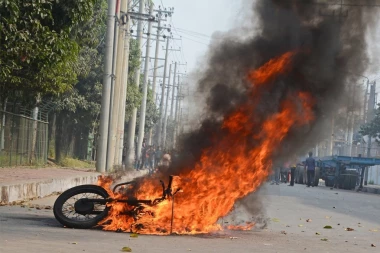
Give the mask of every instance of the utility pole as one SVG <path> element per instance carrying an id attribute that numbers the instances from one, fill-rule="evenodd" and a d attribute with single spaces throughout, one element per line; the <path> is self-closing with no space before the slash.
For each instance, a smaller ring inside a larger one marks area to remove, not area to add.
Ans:
<path id="1" fill-rule="evenodd" d="M 158 24 L 156 38 L 156 42 L 155 57 L 154 62 L 153 79 L 152 88 L 153 98 L 155 98 L 156 94 L 157 73 L 158 65 L 158 60 L 160 41 L 161 23 L 161 14 L 159 11 L 158 16 Z M 149 134 L 149 140 L 148 142 L 150 146 L 152 144 L 153 130 L 153 129 L 150 129 Z"/>
<path id="2" fill-rule="evenodd" d="M 173 139 L 173 148 L 175 147 L 179 133 L 179 116 L 180 100 L 182 95 L 181 94 L 181 88 L 180 81 L 180 77 L 178 74 L 178 81 L 177 83 L 178 87 L 177 92 L 177 96 L 175 116 L 174 136 Z"/>
<path id="3" fill-rule="evenodd" d="M 116 152 L 116 136 L 118 116 L 119 111 L 121 88 L 122 64 L 123 62 L 124 44 L 123 32 L 124 26 L 121 22 L 120 16 L 120 12 L 126 12 L 127 5 L 126 0 L 119 1 L 116 9 L 117 17 L 115 29 L 115 38 L 113 62 L 113 71 L 114 77 L 112 81 L 111 89 L 110 114 L 109 124 L 108 139 L 107 151 L 106 166 L 106 171 L 110 171 L 113 169 L 115 152 Z"/>
<path id="4" fill-rule="evenodd" d="M 123 34 L 124 38 L 124 44 L 123 61 L 121 81 L 121 95 L 119 107 L 118 118 L 116 135 L 117 137 L 115 147 L 115 155 L 114 164 L 118 165 L 122 165 L 123 154 L 124 140 L 125 117 L 126 97 L 127 93 L 128 77 L 129 62 L 130 36 L 129 32 L 130 28 L 130 18 L 127 13 L 129 9 L 129 1 L 127 0 L 125 13 L 122 17 L 122 22 L 126 24 Z"/>
<path id="5" fill-rule="evenodd" d="M 141 105 L 140 116 L 139 128 L 138 135 L 137 156 L 137 159 L 140 159 L 141 154 L 141 150 L 145 132 L 145 127 L 146 105 L 147 98 L 148 82 L 148 77 L 150 49 L 150 35 L 152 26 L 152 22 L 149 22 L 148 26 L 148 30 L 146 48 L 144 76 L 143 87 L 143 97 Z M 149 8 L 149 15 L 151 15 L 153 10 L 153 3 L 151 3 Z M 157 59 L 155 59 L 156 63 Z"/>
<path id="6" fill-rule="evenodd" d="M 127 147 L 126 166 L 128 167 L 132 167 L 135 156 L 135 145 L 134 147 L 135 135 L 136 124 L 137 114 L 137 108 L 134 108 L 132 112 L 131 118 L 129 119 L 128 130 L 127 143 Z M 138 20 L 137 33 L 137 43 L 139 50 L 141 50 L 142 38 L 142 19 Z M 136 83 L 137 87 L 139 87 L 140 79 L 140 65 L 136 70 L 134 79 Z M 144 14 L 144 0 L 139 0 L 139 15 Z"/>
<path id="7" fill-rule="evenodd" d="M 170 37 L 169 36 L 167 37 L 166 48 L 165 60 L 164 71 L 164 75 L 163 79 L 161 96 L 160 109 L 160 116 L 158 128 L 158 139 L 157 143 L 160 147 L 161 143 L 161 133 L 163 121 L 163 106 L 165 94 L 165 86 L 167 71 L 168 55 L 169 49 Z"/>
<path id="8" fill-rule="evenodd" d="M 173 113 L 174 107 L 175 91 L 176 84 L 177 68 L 177 62 L 175 62 L 174 74 L 173 81 L 172 98 L 171 102 L 170 115 L 170 119 L 174 120 L 175 118 Z"/>
<path id="9" fill-rule="evenodd" d="M 171 71 L 172 67 L 172 63 L 169 68 L 169 76 L 168 83 L 166 100 L 165 107 L 164 119 L 163 128 L 163 135 L 162 146 L 165 150 L 166 146 L 166 142 L 167 128 L 167 115 L 169 100 L 170 90 L 171 76 L 172 72 Z"/>
<path id="10" fill-rule="evenodd" d="M 335 136 L 335 115 L 332 115 L 331 128 L 330 146 L 330 154 L 331 156 L 335 155 L 333 153 L 334 144 Z"/>
<path id="11" fill-rule="evenodd" d="M 116 2 L 113 0 L 108 0 L 107 27 L 106 37 L 105 44 L 105 61 L 102 92 L 101 106 L 100 119 L 99 138 L 98 140 L 99 146 L 98 146 L 96 166 L 97 172 L 105 172 L 106 168 L 107 150 L 108 137 L 109 123 L 109 116 L 110 102 L 112 75 L 112 68 L 113 44 L 114 36 L 115 20 Z"/>
<path id="12" fill-rule="evenodd" d="M 376 80 L 370 87 L 370 93 L 368 103 L 368 108 L 367 121 L 370 122 L 374 119 L 375 115 L 376 97 Z M 370 134 L 368 137 L 368 142 L 367 157 L 371 157 L 372 140 L 372 136 Z M 365 172 L 365 180 L 364 184 L 367 185 L 368 181 L 368 166 Z"/>

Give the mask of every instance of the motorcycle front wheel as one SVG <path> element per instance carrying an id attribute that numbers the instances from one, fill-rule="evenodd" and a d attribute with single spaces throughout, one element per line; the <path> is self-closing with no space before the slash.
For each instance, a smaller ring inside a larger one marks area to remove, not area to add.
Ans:
<path id="1" fill-rule="evenodd" d="M 102 220 L 107 217 L 109 209 L 106 205 L 106 199 L 110 196 L 105 189 L 99 186 L 93 185 L 80 185 L 72 188 L 62 193 L 55 202 L 53 210 L 55 218 L 63 225 L 70 228 L 85 229 L 93 228 Z"/>

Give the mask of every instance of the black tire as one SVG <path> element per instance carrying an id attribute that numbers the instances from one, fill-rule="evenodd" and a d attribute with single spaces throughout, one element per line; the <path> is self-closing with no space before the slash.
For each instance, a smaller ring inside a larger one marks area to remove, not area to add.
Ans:
<path id="1" fill-rule="evenodd" d="M 53 212 L 56 219 L 63 225 L 70 228 L 84 229 L 88 229 L 94 227 L 108 215 L 109 208 L 105 207 L 103 211 L 95 216 L 96 217 L 86 220 L 81 220 L 71 219 L 63 214 L 63 207 L 67 200 L 76 195 L 89 193 L 96 194 L 104 198 L 105 199 L 109 197 L 109 195 L 105 189 L 99 186 L 93 185 L 80 185 L 82 186 L 77 186 L 70 189 L 62 193 L 57 199 L 54 204 Z"/>

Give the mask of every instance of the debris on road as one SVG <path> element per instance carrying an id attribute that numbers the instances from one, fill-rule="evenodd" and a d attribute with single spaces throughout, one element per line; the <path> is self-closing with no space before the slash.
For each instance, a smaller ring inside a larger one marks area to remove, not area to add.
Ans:
<path id="1" fill-rule="evenodd" d="M 371 229 L 368 231 L 373 232 L 378 232 L 378 229 Z"/>
<path id="2" fill-rule="evenodd" d="M 314 233 L 317 235 L 322 235 L 318 232 Z"/>
<path id="3" fill-rule="evenodd" d="M 138 236 L 138 234 L 134 233 L 133 232 L 130 236 L 130 237 L 135 238 L 139 237 Z"/>
<path id="4" fill-rule="evenodd" d="M 306 222 L 312 222 L 312 220 L 311 219 L 307 219 Z"/>
<path id="5" fill-rule="evenodd" d="M 124 247 L 120 250 L 123 252 L 132 252 L 132 249 L 129 247 Z"/>
<path id="6" fill-rule="evenodd" d="M 280 220 L 276 218 L 273 218 L 272 221 L 275 222 L 280 222 Z"/>
<path id="7" fill-rule="evenodd" d="M 376 245 L 372 244 L 371 243 L 371 247 L 376 247 Z"/>
<path id="8" fill-rule="evenodd" d="M 238 239 L 238 237 L 230 237 L 231 240 L 236 239 Z"/>
<path id="9" fill-rule="evenodd" d="M 326 238 L 322 238 L 321 241 L 328 241 L 328 239 Z"/>
<path id="10" fill-rule="evenodd" d="M 332 229 L 332 227 L 333 226 L 327 225 L 323 228 L 326 229 Z"/>
<path id="11" fill-rule="evenodd" d="M 286 235 L 288 233 L 285 231 L 281 231 L 281 235 L 282 234 Z"/>
<path id="12" fill-rule="evenodd" d="M 345 230 L 348 231 L 354 231 L 354 229 L 352 228 L 347 227 Z"/>

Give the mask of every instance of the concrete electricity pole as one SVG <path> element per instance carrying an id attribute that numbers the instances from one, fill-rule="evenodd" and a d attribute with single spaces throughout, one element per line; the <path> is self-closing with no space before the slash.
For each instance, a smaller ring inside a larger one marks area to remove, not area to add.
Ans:
<path id="1" fill-rule="evenodd" d="M 159 147 L 161 144 L 161 138 L 163 119 L 163 110 L 165 94 L 165 86 L 167 71 L 168 56 L 169 48 L 170 38 L 169 36 L 167 37 L 166 48 L 165 60 L 164 69 L 164 74 L 163 79 L 161 96 L 160 109 L 160 116 L 158 128 L 158 138 L 157 143 Z"/>
<path id="2" fill-rule="evenodd" d="M 331 156 L 335 155 L 333 153 L 335 138 L 335 115 L 332 115 L 331 128 L 330 145 L 330 152 L 329 152 Z"/>
<path id="3" fill-rule="evenodd" d="M 122 165 L 123 152 L 124 142 L 125 115 L 126 100 L 128 80 L 129 58 L 129 50 L 130 36 L 129 32 L 130 28 L 130 18 L 128 14 L 129 6 L 129 1 L 127 0 L 125 14 L 122 19 L 122 23 L 126 23 L 125 28 L 123 33 L 124 39 L 123 65 L 122 69 L 121 84 L 121 97 L 119 101 L 119 107 L 117 127 L 116 135 L 117 137 L 115 147 L 115 154 L 114 165 Z"/>
<path id="4" fill-rule="evenodd" d="M 368 107 L 367 122 L 371 122 L 374 118 L 375 116 L 376 96 L 376 80 L 370 87 L 370 93 L 368 103 Z M 372 137 L 368 136 L 367 156 L 367 157 L 371 157 L 372 139 Z M 364 176 L 365 181 L 364 184 L 367 185 L 368 183 L 368 166 L 365 172 L 365 178 Z"/>
<path id="5" fill-rule="evenodd" d="M 113 47 L 115 23 L 116 1 L 112 0 L 108 0 L 107 27 L 106 37 L 105 44 L 105 62 L 104 71 L 101 103 L 100 122 L 97 157 L 96 166 L 97 172 L 105 172 L 106 168 L 107 150 L 108 137 L 109 123 L 109 116 L 110 102 L 112 75 L 112 67 Z"/>
<path id="6" fill-rule="evenodd" d="M 137 108 L 134 108 L 132 112 L 132 116 L 129 120 L 128 128 L 127 145 L 126 166 L 127 167 L 132 167 L 135 156 L 135 149 L 134 145 L 135 137 L 136 122 L 137 116 Z M 138 20 L 137 33 L 137 45 L 139 49 L 140 50 L 141 50 L 142 38 L 142 28 L 143 24 L 141 19 Z M 134 78 L 137 87 L 139 87 L 140 79 L 140 65 L 136 70 Z M 140 15 L 144 13 L 144 0 L 139 0 L 139 13 Z"/>
<path id="7" fill-rule="evenodd" d="M 122 88 L 122 79 L 124 52 L 124 32 L 125 30 L 124 23 L 121 22 L 120 16 L 120 12 L 125 13 L 127 12 L 127 0 L 121 0 L 120 11 L 117 7 L 117 21 L 118 27 L 116 31 L 115 37 L 117 38 L 117 42 L 114 51 L 114 65 L 113 69 L 116 70 L 115 77 L 116 78 L 113 82 L 111 93 L 111 103 L 110 118 L 108 138 L 107 156 L 106 163 L 106 171 L 111 171 L 113 168 L 116 149 L 117 130 L 119 111 Z"/>
<path id="8" fill-rule="evenodd" d="M 175 119 L 173 112 L 174 112 L 174 106 L 175 92 L 176 84 L 177 68 L 177 62 L 175 62 L 174 74 L 173 81 L 172 92 L 172 96 L 170 112 L 170 119 L 173 120 Z"/>
<path id="9" fill-rule="evenodd" d="M 152 22 L 149 22 L 148 27 L 147 39 L 146 48 L 144 76 L 143 85 L 143 97 L 140 110 L 140 118 L 138 134 L 137 153 L 137 159 L 140 159 L 141 154 L 141 150 L 145 132 L 145 128 L 146 106 L 147 99 L 148 81 L 148 77 L 150 49 L 150 35 L 152 26 Z M 151 15 L 153 10 L 153 4 L 151 4 L 150 7 L 149 11 L 149 15 Z M 155 59 L 156 63 L 157 59 Z"/>
<path id="10" fill-rule="evenodd" d="M 167 91 L 165 107 L 165 111 L 163 121 L 164 119 L 163 126 L 163 135 L 162 146 L 164 150 L 166 147 L 166 143 L 167 127 L 167 123 L 168 119 L 167 115 L 168 109 L 169 100 L 170 92 L 171 75 L 172 73 L 171 68 L 172 70 L 172 63 L 169 68 L 169 76 L 167 88 L 168 89 Z"/>
<path id="11" fill-rule="evenodd" d="M 152 88 L 153 98 L 157 97 L 156 96 L 156 90 L 157 76 L 158 62 L 159 48 L 160 44 L 161 20 L 161 13 L 158 13 L 158 24 L 156 38 L 155 58 L 154 60 L 153 79 Z M 149 140 L 148 142 L 150 146 L 152 143 L 153 129 L 150 129 L 149 134 Z"/>
<path id="12" fill-rule="evenodd" d="M 180 77 L 178 74 L 178 80 L 177 84 L 178 88 L 177 89 L 177 98 L 176 105 L 175 118 L 174 131 L 173 144 L 173 148 L 175 147 L 176 143 L 179 133 L 179 116 L 180 100 L 182 95 L 181 94 L 181 90 Z"/>

